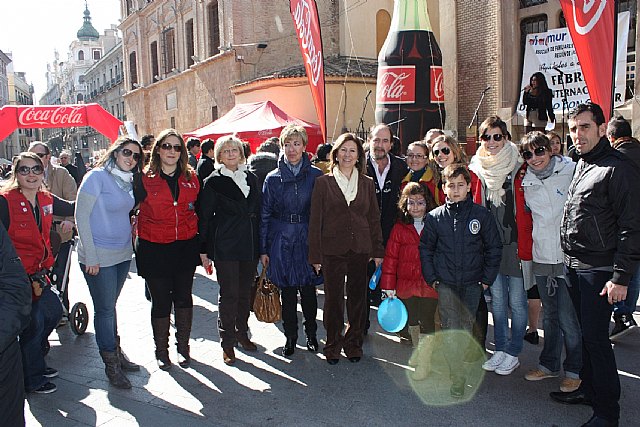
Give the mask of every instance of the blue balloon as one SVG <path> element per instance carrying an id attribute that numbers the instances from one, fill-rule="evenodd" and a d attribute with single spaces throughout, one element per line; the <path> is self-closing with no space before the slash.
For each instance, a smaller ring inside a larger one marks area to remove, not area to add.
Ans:
<path id="1" fill-rule="evenodd" d="M 376 269 L 370 280 L 369 285 L 370 290 L 375 290 L 379 281 L 381 274 L 382 263 L 380 263 Z"/>
<path id="2" fill-rule="evenodd" d="M 385 298 L 380 304 L 378 310 L 378 322 L 385 331 L 393 333 L 398 332 L 403 329 L 407 322 L 408 318 L 407 309 L 400 299 L 396 298 Z"/>

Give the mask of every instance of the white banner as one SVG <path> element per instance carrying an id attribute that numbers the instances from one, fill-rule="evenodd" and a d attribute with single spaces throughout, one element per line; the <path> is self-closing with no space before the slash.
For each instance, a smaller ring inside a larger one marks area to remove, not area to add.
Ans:
<path id="1" fill-rule="evenodd" d="M 524 116 L 527 110 L 522 101 L 524 89 L 529 84 L 531 76 L 536 72 L 542 72 L 545 76 L 547 83 L 553 94 L 553 108 L 557 118 L 562 116 L 563 84 L 567 102 L 566 114 L 579 104 L 589 101 L 590 97 L 574 47 L 571 37 L 567 28 L 560 28 L 541 33 L 528 34 L 526 42 L 520 97 L 517 108 L 517 113 Z M 626 87 L 627 46 L 628 42 L 630 12 L 623 12 L 618 15 L 618 35 L 614 107 L 621 106 L 624 102 Z M 553 69 L 555 67 L 560 68 L 564 75 Z"/>

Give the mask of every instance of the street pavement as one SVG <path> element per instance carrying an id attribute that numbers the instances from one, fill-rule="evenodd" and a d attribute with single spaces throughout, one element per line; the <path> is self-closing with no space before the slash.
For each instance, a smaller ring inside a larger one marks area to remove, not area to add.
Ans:
<path id="1" fill-rule="evenodd" d="M 61 373 L 55 380 L 58 391 L 47 395 L 29 394 L 25 408 L 28 426 L 212 426 L 380 426 L 399 425 L 456 426 L 579 426 L 592 416 L 588 406 L 565 406 L 550 401 L 549 392 L 559 390 L 560 378 L 533 382 L 524 381 L 524 374 L 535 366 L 543 344 L 536 346 L 526 343 L 520 359 L 522 366 L 506 377 L 481 371 L 479 364 L 467 365 L 468 381 L 464 399 L 456 400 L 450 397 L 448 374 L 443 354 L 435 352 L 432 375 L 425 381 L 413 382 L 408 374 L 413 370 L 406 365 L 412 347 L 400 343 L 396 337 L 383 331 L 374 320 L 364 346 L 364 357 L 360 363 L 350 363 L 344 356 L 336 366 L 327 365 L 321 353 L 313 354 L 306 350 L 301 326 L 296 353 L 289 360 L 280 355 L 284 339 L 281 324 L 261 324 L 251 314 L 250 323 L 252 338 L 260 349 L 253 353 L 236 350 L 238 360 L 234 366 L 224 365 L 216 326 L 218 286 L 214 276 L 207 276 L 202 268 L 197 269 L 194 284 L 194 317 L 191 343 L 192 363 L 188 370 L 175 365 L 168 373 L 157 369 L 150 323 L 150 303 L 144 298 L 144 281 L 135 273 L 135 261 L 118 302 L 119 331 L 123 349 L 131 360 L 142 365 L 140 373 L 127 374 L 133 385 L 133 390 L 120 390 L 109 386 L 94 338 L 92 303 L 74 254 L 71 273 L 70 304 L 80 301 L 89 306 L 90 324 L 85 335 L 75 336 L 68 326 L 60 327 L 50 337 L 51 349 L 46 361 Z M 622 389 L 620 426 L 640 425 L 640 331 L 636 328 L 615 347 Z M 323 293 L 319 288 L 318 338 L 325 338 L 321 321 Z M 172 336 L 171 353 L 174 363 L 177 358 Z"/>

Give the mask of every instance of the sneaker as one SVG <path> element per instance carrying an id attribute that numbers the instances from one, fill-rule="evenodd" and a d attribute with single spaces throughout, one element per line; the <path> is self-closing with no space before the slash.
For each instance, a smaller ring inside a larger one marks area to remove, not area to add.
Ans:
<path id="1" fill-rule="evenodd" d="M 618 316 L 614 315 L 614 320 L 615 324 L 613 329 L 610 335 L 610 339 L 614 340 L 623 336 L 630 332 L 633 328 L 637 327 L 637 324 L 633 318 L 633 316 L 629 314 L 622 314 Z"/>
<path id="2" fill-rule="evenodd" d="M 483 369 L 487 371 L 495 371 L 496 368 L 502 363 L 504 359 L 507 354 L 504 352 L 500 351 L 496 351 L 490 359 L 485 362 L 482 366 Z"/>
<path id="3" fill-rule="evenodd" d="M 531 370 L 525 375 L 525 379 L 529 381 L 537 381 L 549 378 L 554 378 L 558 377 L 558 374 L 549 374 L 539 369 L 533 369 L 535 370 Z"/>
<path id="4" fill-rule="evenodd" d="M 581 383 L 581 381 L 579 378 L 577 379 L 565 377 L 562 381 L 560 386 L 560 390 L 563 392 L 572 392 L 578 389 Z"/>
<path id="5" fill-rule="evenodd" d="M 524 337 L 524 340 L 534 345 L 538 345 L 539 343 L 539 336 L 537 331 L 530 331 L 532 332 L 527 332 Z"/>
<path id="6" fill-rule="evenodd" d="M 37 389 L 33 391 L 33 393 L 42 394 L 49 394 L 55 392 L 57 389 L 56 385 L 50 382 L 47 382 Z"/>
<path id="7" fill-rule="evenodd" d="M 47 378 L 54 378 L 58 376 L 58 372 L 56 369 L 48 367 L 46 367 L 44 372 L 43 376 Z"/>
<path id="8" fill-rule="evenodd" d="M 499 366 L 495 368 L 495 373 L 501 375 L 508 375 L 510 374 L 521 365 L 517 356 L 513 356 L 505 353 L 505 356 L 502 362 Z"/>

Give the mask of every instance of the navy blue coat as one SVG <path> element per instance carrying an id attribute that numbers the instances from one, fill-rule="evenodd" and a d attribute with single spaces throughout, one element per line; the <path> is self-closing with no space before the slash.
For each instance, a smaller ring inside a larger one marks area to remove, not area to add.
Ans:
<path id="1" fill-rule="evenodd" d="M 426 217 L 424 230 L 420 242 L 420 255 L 424 279 L 428 283 L 432 283 L 436 280 L 449 285 L 468 285 L 482 283 L 490 286 L 495 280 L 499 271 L 502 254 L 502 245 L 495 221 L 489 210 L 474 203 L 469 196 L 465 201 L 454 203 L 449 202 L 431 211 Z"/>
<path id="2" fill-rule="evenodd" d="M 316 178 L 323 175 L 321 170 L 311 165 L 305 153 L 302 158 L 303 164 L 299 173 L 295 176 L 284 161 L 284 154 L 278 159 L 278 168 L 268 174 L 263 185 L 263 192 L 260 233 L 260 254 L 267 254 L 270 259 L 267 272 L 268 278 L 279 287 L 317 285 L 323 282 L 322 277 L 317 277 L 308 261 L 308 232 L 311 198 Z"/>

